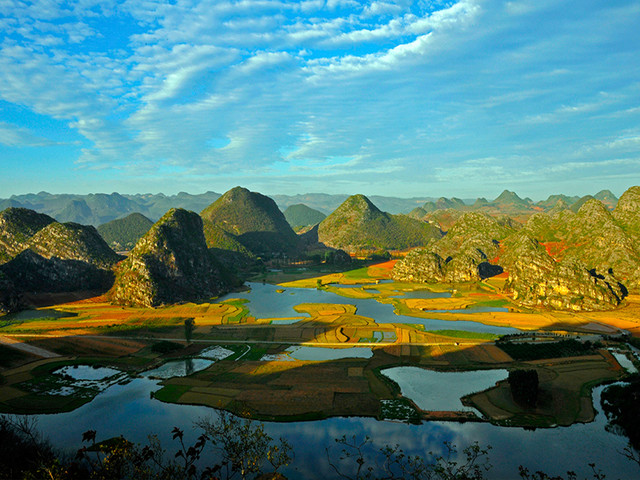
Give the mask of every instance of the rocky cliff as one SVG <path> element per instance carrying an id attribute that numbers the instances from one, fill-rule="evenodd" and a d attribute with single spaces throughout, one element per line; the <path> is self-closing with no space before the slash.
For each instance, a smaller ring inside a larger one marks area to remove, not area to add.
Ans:
<path id="1" fill-rule="evenodd" d="M 165 304 L 206 299 L 216 296 L 228 290 L 230 283 L 223 273 L 220 266 L 208 251 L 203 231 L 203 221 L 196 213 L 180 209 L 171 209 L 141 238 L 125 260 L 119 264 L 116 270 L 116 278 L 113 288 L 108 292 L 108 296 L 113 303 L 145 307 L 154 307 Z"/>
<path id="2" fill-rule="evenodd" d="M 27 244 L 28 248 L 46 258 L 55 257 L 66 260 L 78 260 L 106 270 L 110 269 L 122 258 L 111 249 L 93 226 L 86 226 L 75 223 L 63 223 L 53 222 L 36 233 Z"/>
<path id="3" fill-rule="evenodd" d="M 450 283 L 475 281 L 502 273 L 502 267 L 491 263 L 498 254 L 501 241 L 515 230 L 506 222 L 501 222 L 485 214 L 476 212 L 467 212 L 462 215 L 441 240 L 431 244 L 427 250 L 412 251 L 402 260 L 396 263 L 392 276 L 398 280 L 426 282 L 450 282 Z"/>
<path id="4" fill-rule="evenodd" d="M 525 305 L 549 307 L 555 309 L 580 311 L 581 310 L 605 310 L 618 306 L 627 294 L 627 289 L 607 270 L 588 269 L 584 264 L 574 259 L 554 260 L 547 252 L 546 248 L 536 240 L 522 231 L 506 240 L 505 245 L 508 253 L 503 256 L 502 260 L 509 273 L 509 277 L 505 285 L 505 291 L 511 294 L 514 300 Z"/>
<path id="5" fill-rule="evenodd" d="M 41 214 L 25 208 L 15 208 L 11 207 L 0 212 L 0 264 L 8 261 L 26 248 L 29 241 L 34 235 L 51 223 L 56 221 L 47 215 Z"/>

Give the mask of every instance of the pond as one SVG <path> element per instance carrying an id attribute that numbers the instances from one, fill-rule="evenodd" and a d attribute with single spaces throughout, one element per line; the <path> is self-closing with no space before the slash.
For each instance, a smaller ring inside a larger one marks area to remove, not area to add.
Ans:
<path id="1" fill-rule="evenodd" d="M 637 373 L 638 371 L 633 363 L 626 354 L 619 352 L 611 351 L 612 354 L 616 359 L 621 366 L 629 373 Z"/>
<path id="2" fill-rule="evenodd" d="M 75 365 L 71 366 L 67 366 L 59 368 L 52 372 L 54 375 L 71 377 L 74 380 L 89 380 L 87 381 L 103 380 L 121 373 L 120 371 L 112 368 L 104 367 L 99 367 L 83 365 Z"/>
<path id="3" fill-rule="evenodd" d="M 508 371 L 503 369 L 469 371 L 465 372 L 441 372 L 408 366 L 388 368 L 381 372 L 398 384 L 403 396 L 412 400 L 419 408 L 429 411 L 478 411 L 474 408 L 463 405 L 460 398 L 469 394 L 485 390 L 494 386 L 497 382 L 508 378 Z M 446 388 L 441 387 L 446 384 Z"/>
<path id="4" fill-rule="evenodd" d="M 187 358 L 179 360 L 167 362 L 157 368 L 143 372 L 142 375 L 151 378 L 159 378 L 166 379 L 174 377 L 183 377 L 204 369 L 214 363 L 213 360 L 210 360 L 198 358 Z"/>
<path id="5" fill-rule="evenodd" d="M 266 354 L 259 360 L 264 361 L 289 361 L 293 360 L 306 361 L 325 361 L 342 359 L 347 358 L 371 358 L 373 354 L 372 348 L 362 347 L 337 348 L 302 346 L 293 346 L 287 348 L 284 352 L 276 354 Z"/>
<path id="6" fill-rule="evenodd" d="M 265 423 L 265 429 L 274 438 L 284 437 L 294 446 L 295 458 L 293 465 L 283 472 L 290 480 L 335 478 L 335 472 L 327 463 L 325 448 L 331 448 L 333 459 L 339 455 L 334 439 L 344 436 L 371 437 L 375 447 L 399 444 L 406 453 L 425 455 L 428 451 L 441 452 L 445 441 L 449 441 L 461 448 L 478 442 L 481 447 L 491 446 L 490 461 L 493 467 L 487 478 L 499 480 L 518 478 L 517 471 L 519 464 L 534 470 L 541 469 L 552 475 L 565 474 L 567 470 L 575 470 L 579 476 L 591 478 L 588 463 L 593 462 L 606 473 L 607 478 L 637 478 L 639 468 L 621 456 L 619 452 L 626 446 L 626 439 L 605 430 L 606 418 L 599 412 L 594 422 L 562 428 L 530 430 L 500 427 L 483 423 L 427 422 L 421 425 L 415 425 L 364 418 L 333 418 L 314 422 Z M 199 433 L 192 426 L 198 419 L 218 416 L 218 412 L 212 408 L 184 405 L 167 404 L 151 398 L 151 393 L 159 389 L 159 381 L 146 378 L 136 378 L 125 385 L 115 384 L 96 396 L 93 401 L 69 413 L 37 416 L 39 428 L 56 445 L 74 451 L 81 446 L 82 433 L 90 429 L 98 431 L 98 440 L 123 435 L 131 441 L 146 443 L 148 434 L 158 434 L 164 448 L 171 454 L 178 448 L 171 440 L 171 429 L 177 425 L 185 431 L 185 441 L 193 442 Z M 444 391 L 452 387 L 445 378 L 437 388 Z M 598 406 L 602 387 L 598 387 L 594 395 Z M 214 454 L 208 451 L 205 461 L 214 462 Z"/>
<path id="7" fill-rule="evenodd" d="M 275 285 L 249 282 L 250 291 L 234 293 L 221 297 L 219 301 L 242 297 L 250 302 L 246 305 L 252 315 L 258 318 L 277 318 L 298 317 L 307 315 L 295 311 L 294 307 L 303 303 L 326 303 L 356 306 L 358 315 L 374 319 L 378 323 L 403 323 L 423 325 L 427 331 L 452 329 L 501 335 L 521 332 L 515 328 L 486 325 L 477 322 L 457 320 L 453 321 L 430 319 L 394 314 L 394 305 L 381 303 L 372 298 L 366 299 L 349 298 L 321 289 L 297 288 L 287 288 L 281 293 L 276 293 L 283 288 Z M 444 294 L 421 290 L 412 293 L 423 295 L 416 298 L 434 298 L 433 295 L 442 296 Z M 477 307 L 482 311 L 502 311 L 507 310 L 499 307 Z M 474 313 L 472 309 L 463 310 L 446 310 L 452 313 Z M 285 320 L 284 322 L 294 323 L 299 320 Z M 451 296 L 446 292 L 443 296 Z"/>

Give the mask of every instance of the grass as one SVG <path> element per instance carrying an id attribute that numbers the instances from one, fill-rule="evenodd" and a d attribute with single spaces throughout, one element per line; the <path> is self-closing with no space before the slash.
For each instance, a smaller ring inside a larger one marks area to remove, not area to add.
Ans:
<path id="1" fill-rule="evenodd" d="M 475 332 L 460 330 L 437 330 L 428 332 L 432 334 L 449 337 L 458 338 L 472 339 L 487 340 L 495 340 L 501 337 L 495 334 L 479 332 Z"/>
<path id="2" fill-rule="evenodd" d="M 154 398 L 164 402 L 177 403 L 182 395 L 189 391 L 192 387 L 188 385 L 182 385 L 168 384 L 153 394 Z"/>
<path id="3" fill-rule="evenodd" d="M 372 278 L 369 274 L 369 267 L 364 267 L 357 269 L 348 271 L 343 273 L 343 277 L 349 279 L 353 280 L 364 279 L 368 280 Z"/>

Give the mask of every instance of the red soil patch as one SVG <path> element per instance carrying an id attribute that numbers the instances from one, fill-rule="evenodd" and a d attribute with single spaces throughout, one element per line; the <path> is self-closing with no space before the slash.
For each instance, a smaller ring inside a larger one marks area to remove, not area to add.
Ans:
<path id="1" fill-rule="evenodd" d="M 547 254 L 555 258 L 569 247 L 563 242 L 554 242 L 551 241 L 547 242 L 540 242 L 545 247 Z"/>
<path id="2" fill-rule="evenodd" d="M 389 260 L 389 261 L 378 264 L 372 265 L 372 267 L 386 270 L 391 271 L 395 265 L 397 261 L 398 260 Z"/>

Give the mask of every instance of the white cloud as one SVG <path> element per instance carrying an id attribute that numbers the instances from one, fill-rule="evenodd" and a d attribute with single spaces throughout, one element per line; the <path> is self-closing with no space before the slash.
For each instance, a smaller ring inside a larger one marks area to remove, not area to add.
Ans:
<path id="1" fill-rule="evenodd" d="M 36 135 L 28 129 L 4 122 L 0 122 L 0 144 L 11 147 L 39 147 L 55 145 L 56 143 Z"/>
<path id="2" fill-rule="evenodd" d="M 521 181 L 508 170 L 515 164 L 523 175 L 540 179 L 548 163 L 605 161 L 633 156 L 638 147 L 632 127 L 640 122 L 637 62 L 632 61 L 639 45 L 632 27 L 640 12 L 630 4 L 613 7 L 588 0 L 586 6 L 572 0 L 561 8 L 556 2 L 502 2 L 492 0 L 446 2 L 260 1 L 179 0 L 174 2 L 81 0 L 76 2 L 0 3 L 0 100 L 63 123 L 84 139 L 85 150 L 79 159 L 86 168 L 108 165 L 127 169 L 126 163 L 161 165 L 229 176 L 232 169 L 312 178 L 314 168 L 326 178 L 361 172 L 372 183 L 384 172 L 393 173 L 398 183 L 413 182 L 416 170 L 426 172 L 420 179 L 450 185 L 489 173 L 498 180 Z M 22 140 L 36 144 L 47 136 L 39 128 L 13 119 L 0 131 L 6 145 Z M 119 22 L 117 50 L 111 48 L 108 33 Z M 212 148 L 211 138 L 229 138 L 225 148 Z M 474 158 L 491 159 L 487 164 L 474 163 Z M 385 178 L 383 188 L 393 188 Z"/>

